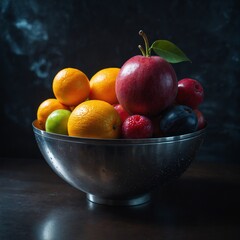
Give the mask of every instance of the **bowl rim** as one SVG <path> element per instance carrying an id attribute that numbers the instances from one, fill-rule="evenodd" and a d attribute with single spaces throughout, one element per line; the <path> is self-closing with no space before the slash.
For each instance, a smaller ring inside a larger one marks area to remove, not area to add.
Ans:
<path id="1" fill-rule="evenodd" d="M 163 137 L 158 137 L 139 139 L 112 139 L 90 138 L 84 138 L 65 135 L 58 134 L 54 133 L 50 133 L 40 129 L 36 126 L 37 119 L 35 119 L 32 123 L 33 131 L 35 135 L 39 135 L 45 138 L 59 140 L 57 141 L 73 142 L 85 144 L 95 144 L 106 145 L 104 144 L 113 145 L 131 145 L 135 144 L 142 145 L 151 144 L 170 143 L 189 140 L 195 138 L 196 138 L 202 135 L 206 132 L 207 125 L 203 128 L 194 132 L 180 135 Z"/>

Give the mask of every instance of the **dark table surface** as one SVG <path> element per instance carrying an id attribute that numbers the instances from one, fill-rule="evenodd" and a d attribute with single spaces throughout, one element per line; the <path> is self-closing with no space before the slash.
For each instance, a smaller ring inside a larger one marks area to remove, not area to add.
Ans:
<path id="1" fill-rule="evenodd" d="M 156 190 L 151 201 L 147 204 L 131 207 L 120 207 L 106 206 L 92 203 L 87 200 L 85 193 L 75 189 L 66 183 L 52 171 L 44 160 L 6 159 L 0 159 L 0 240 L 27 240 L 78 239 L 102 240 L 111 239 L 129 239 L 142 240 L 162 239 L 167 240 L 186 239 L 222 239 L 227 240 L 240 239 L 240 198 L 239 194 L 240 188 L 240 165 L 234 164 L 212 163 L 195 161 L 179 179 L 163 187 Z"/>

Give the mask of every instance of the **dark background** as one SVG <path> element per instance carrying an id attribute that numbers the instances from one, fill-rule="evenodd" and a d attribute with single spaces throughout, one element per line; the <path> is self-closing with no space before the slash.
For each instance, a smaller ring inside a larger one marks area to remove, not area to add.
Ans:
<path id="1" fill-rule="evenodd" d="M 205 100 L 200 109 L 204 114 L 208 122 L 207 135 L 196 160 L 203 161 L 238 162 L 237 156 L 240 140 L 240 45 L 240 9 L 238 0 L 195 1 L 191 0 L 125 1 L 121 0 L 115 1 L 109 0 L 105 1 L 93 0 L 80 1 L 72 0 L 45 1 L 41 0 L 0 0 L 0 77 L 1 141 L 0 157 L 13 158 L 41 158 L 34 137 L 31 124 L 36 117 L 36 111 L 39 104 L 45 99 L 53 96 L 51 86 L 53 78 L 58 71 L 65 67 L 74 67 L 78 68 L 87 74 L 89 78 L 100 69 L 107 67 L 120 67 L 129 58 L 140 53 L 137 46 L 144 43 L 137 33 L 140 29 L 144 30 L 148 36 L 151 43 L 158 39 L 166 39 L 172 41 L 186 53 L 193 63 L 186 62 L 173 65 L 179 79 L 186 77 L 191 77 L 200 81 L 205 89 Z"/>

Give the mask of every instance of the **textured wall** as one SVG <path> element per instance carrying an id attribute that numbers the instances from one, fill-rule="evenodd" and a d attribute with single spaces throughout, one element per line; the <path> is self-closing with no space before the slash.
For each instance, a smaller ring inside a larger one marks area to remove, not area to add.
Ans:
<path id="1" fill-rule="evenodd" d="M 179 78 L 190 77 L 198 79 L 205 88 L 205 101 L 202 105 L 201 109 L 209 122 L 207 136 L 197 159 L 215 161 L 237 161 L 235 156 L 240 140 L 240 79 L 240 50 L 240 8 L 238 0 L 200 1 L 181 0 L 157 1 L 106 1 L 90 0 L 82 1 L 72 0 L 64 1 L 20 0 L 22 1 L 0 0 L 0 65 L 1 89 L 0 95 L 1 117 L 0 121 L 2 141 L 0 156 L 9 157 L 40 157 L 32 131 L 31 123 L 36 117 L 36 108 L 45 98 L 52 97 L 51 83 L 54 76 L 62 67 L 75 67 L 81 69 L 90 77 L 97 71 L 105 67 L 120 66 L 129 58 L 140 53 L 137 46 L 143 43 L 138 34 L 139 29 L 143 29 L 149 37 L 150 42 L 159 39 L 168 39 L 180 47 L 192 61 L 192 63 L 181 63 L 173 65 Z"/>

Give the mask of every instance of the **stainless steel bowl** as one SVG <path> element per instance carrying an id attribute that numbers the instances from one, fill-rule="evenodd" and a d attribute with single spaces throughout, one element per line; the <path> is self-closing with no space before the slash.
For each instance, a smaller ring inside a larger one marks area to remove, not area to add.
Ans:
<path id="1" fill-rule="evenodd" d="M 48 133 L 37 128 L 35 119 L 32 125 L 36 140 L 39 148 L 46 161 L 57 174 L 72 186 L 86 193 L 88 200 L 97 203 L 111 205 L 135 205 L 144 203 L 150 200 L 152 191 L 157 187 L 175 178 L 178 178 L 188 167 L 195 157 L 198 150 L 204 139 L 205 129 L 200 130 L 193 133 L 170 137 L 142 139 L 110 139 L 112 140 L 100 139 L 80 138 Z"/>

